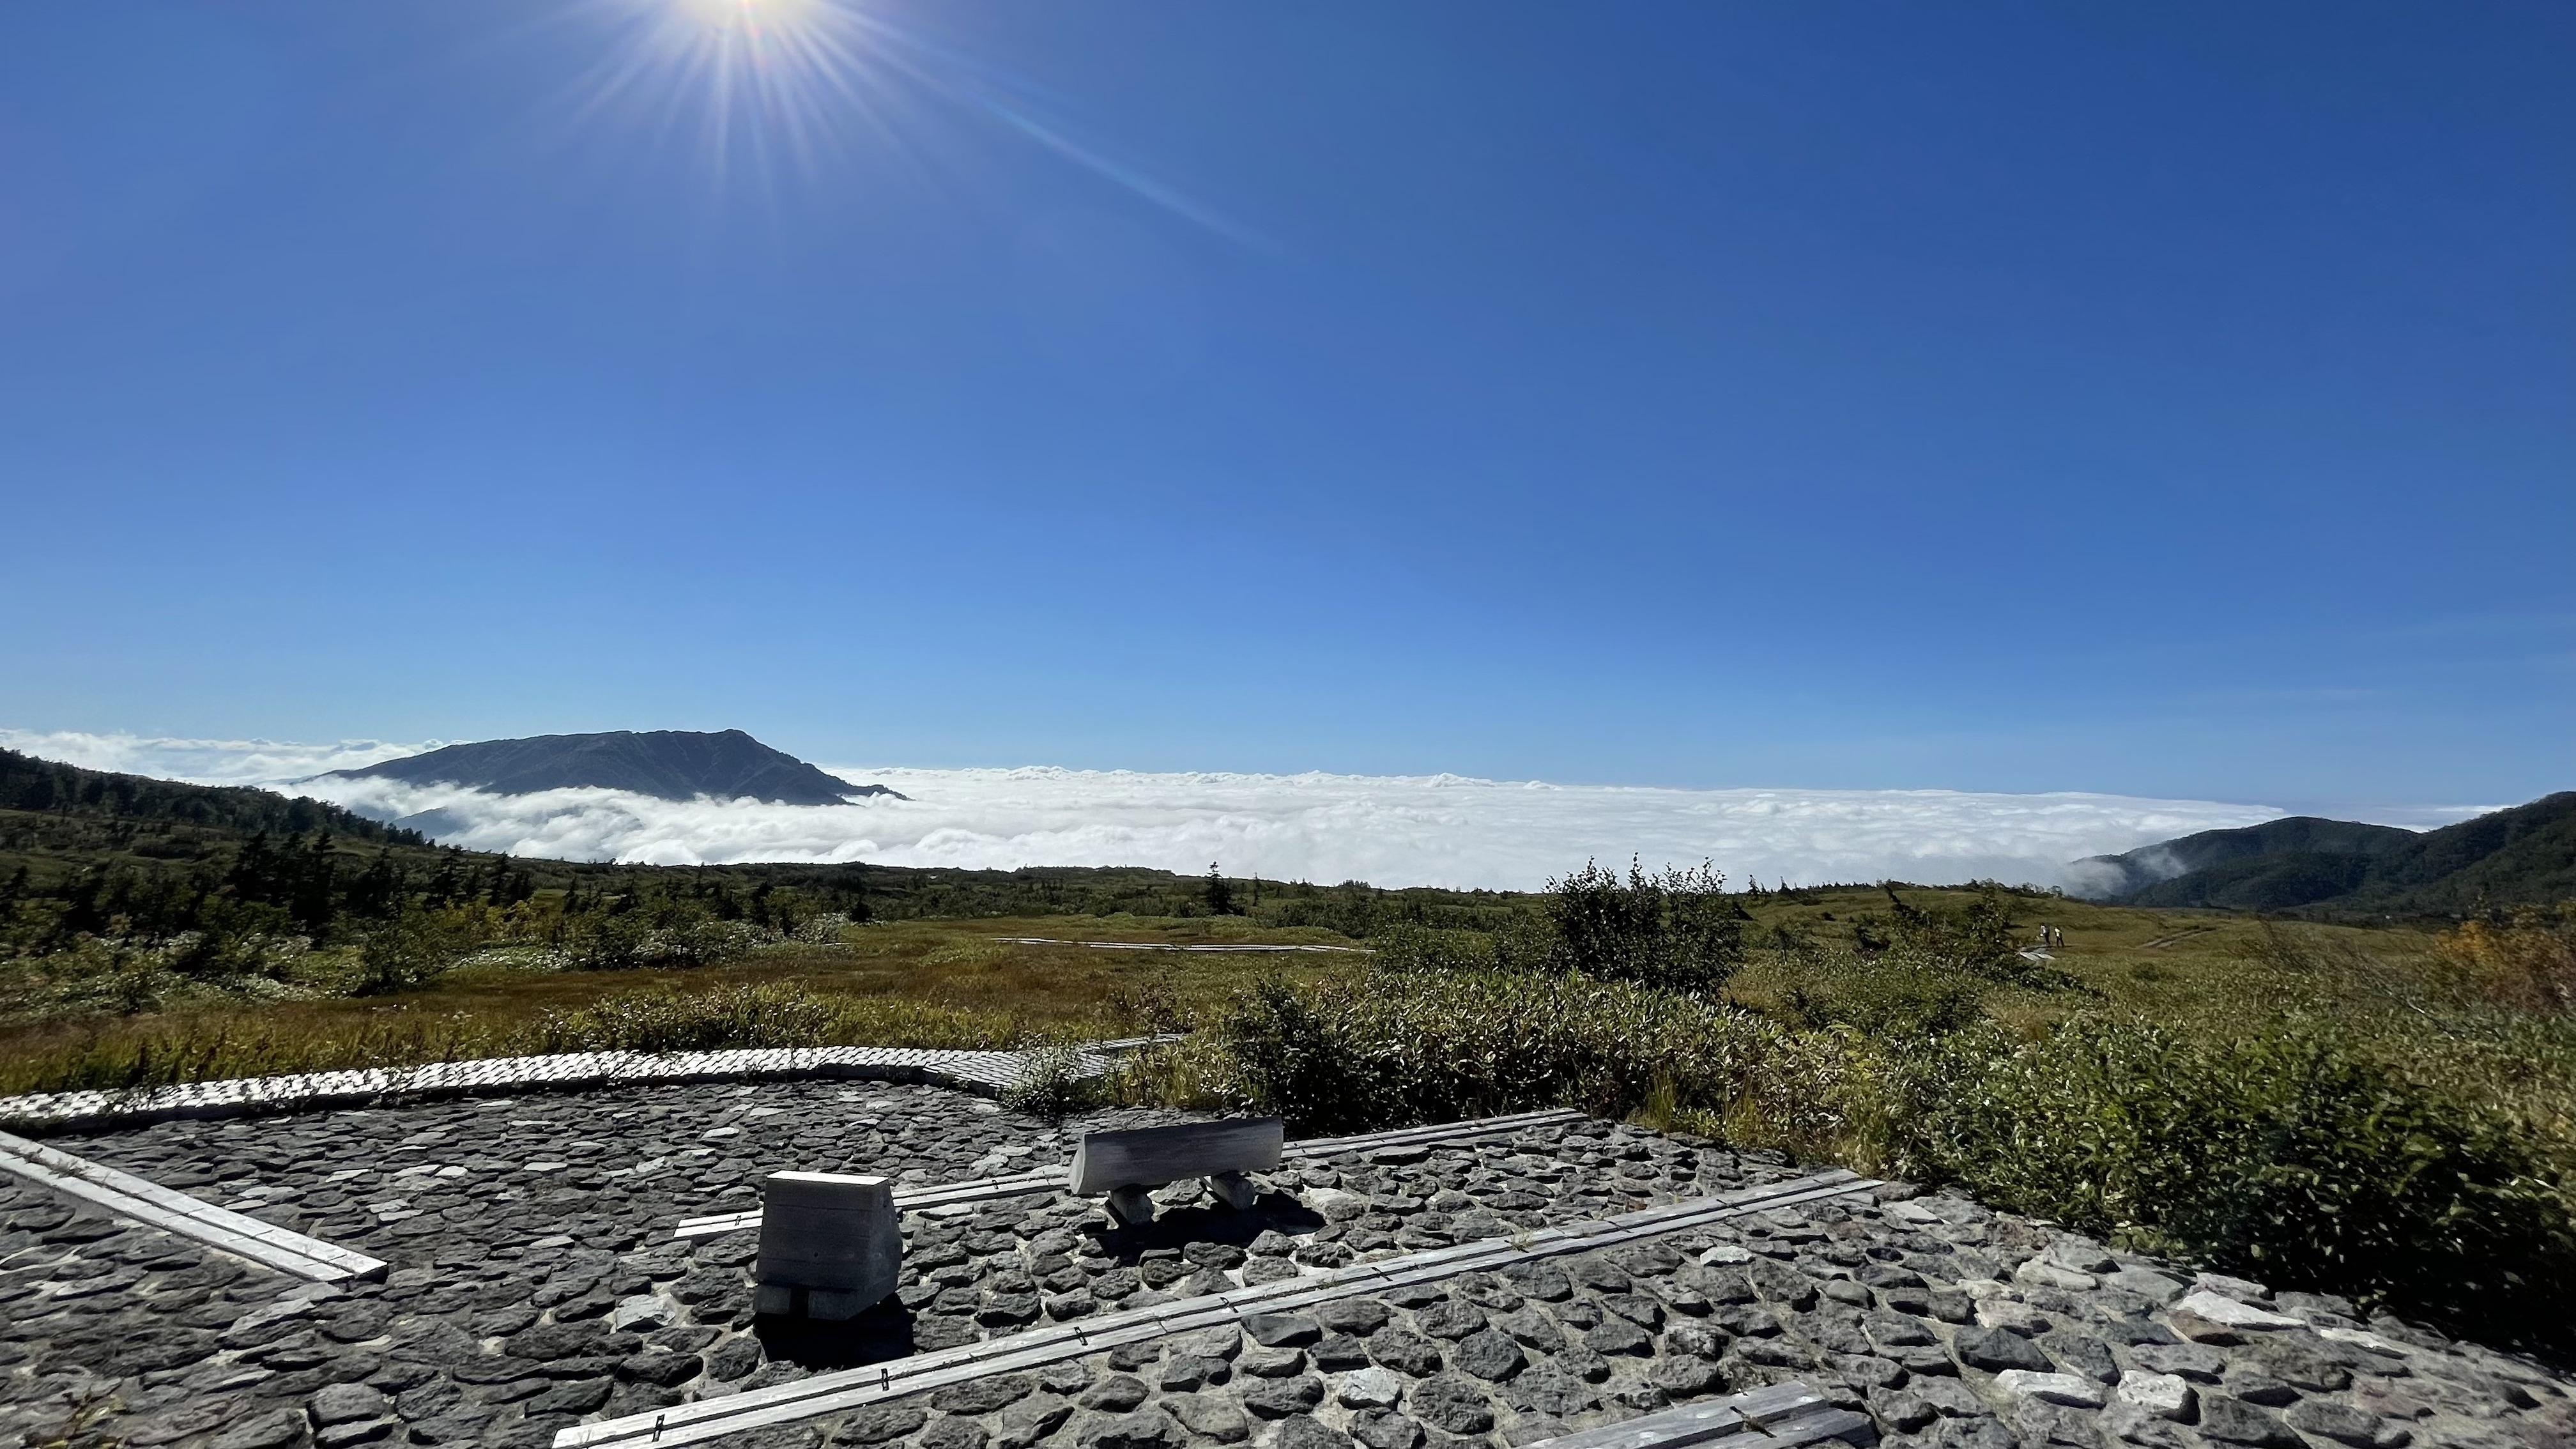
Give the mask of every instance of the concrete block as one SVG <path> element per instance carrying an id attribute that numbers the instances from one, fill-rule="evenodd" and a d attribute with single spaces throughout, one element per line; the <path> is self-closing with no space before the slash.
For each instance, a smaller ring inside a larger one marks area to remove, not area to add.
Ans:
<path id="1" fill-rule="evenodd" d="M 1210 1191 L 1228 1206 L 1239 1211 L 1251 1209 L 1258 1200 L 1260 1193 L 1259 1187 L 1241 1172 L 1228 1171 L 1210 1175 L 1207 1180 Z"/>
<path id="2" fill-rule="evenodd" d="M 1229 1120 L 1085 1134 L 1077 1148 L 1070 1171 L 1068 1190 L 1076 1195 L 1094 1195 L 1129 1185 L 1151 1187 L 1229 1172 L 1269 1171 L 1278 1167 L 1284 1142 L 1284 1122 L 1278 1118 Z"/>
<path id="3" fill-rule="evenodd" d="M 755 1274 L 760 1286 L 755 1306 L 763 1313 L 792 1312 L 800 1289 L 809 1316 L 836 1319 L 853 1316 L 895 1291 L 900 1274 L 902 1239 L 890 1178 L 803 1172 L 777 1172 L 764 1178 L 760 1244 Z"/>

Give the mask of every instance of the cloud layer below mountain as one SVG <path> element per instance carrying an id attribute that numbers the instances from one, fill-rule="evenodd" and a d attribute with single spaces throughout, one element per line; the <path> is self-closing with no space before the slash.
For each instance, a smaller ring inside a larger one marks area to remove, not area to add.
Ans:
<path id="1" fill-rule="evenodd" d="M 658 864 L 857 860 L 908 866 L 1134 865 L 1291 879 L 1527 889 L 1590 858 L 1619 863 L 1639 855 L 1650 867 L 1712 860 L 1733 878 L 1802 882 L 1899 879 L 1936 883 L 1986 877 L 2046 885 L 2064 883 L 2073 858 L 2122 851 L 2194 831 L 2255 823 L 2282 813 L 2267 807 L 2103 795 L 1569 786 L 1463 778 L 1001 769 L 825 768 L 855 782 L 882 782 L 913 798 L 816 807 L 709 801 L 675 802 L 591 788 L 513 796 L 381 780 L 294 781 L 429 748 L 372 741 L 319 745 L 0 731 L 0 745 L 92 767 L 214 783 L 284 786 L 389 818 L 431 812 L 442 841 L 517 854 Z"/>

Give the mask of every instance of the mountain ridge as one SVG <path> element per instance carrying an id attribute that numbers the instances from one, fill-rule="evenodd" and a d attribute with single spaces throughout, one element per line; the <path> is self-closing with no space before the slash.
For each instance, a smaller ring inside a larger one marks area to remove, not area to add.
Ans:
<path id="1" fill-rule="evenodd" d="M 703 797 L 801 805 L 836 805 L 861 797 L 907 798 L 883 785 L 851 783 L 765 744 L 737 728 L 720 731 L 619 731 L 552 735 L 463 743 L 359 768 L 328 772 L 313 779 L 390 779 L 417 784 L 453 784 L 505 794 L 529 794 L 561 788 L 604 787 L 678 802 Z"/>
<path id="2" fill-rule="evenodd" d="M 2251 827 L 2202 832 L 2114 856 L 2087 857 L 2072 864 L 2089 883 L 2072 892 L 2102 902 L 2150 907 L 2191 907 L 2328 914 L 2452 915 L 2486 906 L 2534 904 L 2576 897 L 2576 792 L 2562 792 L 2427 832 L 2315 817 L 2290 817 Z"/>

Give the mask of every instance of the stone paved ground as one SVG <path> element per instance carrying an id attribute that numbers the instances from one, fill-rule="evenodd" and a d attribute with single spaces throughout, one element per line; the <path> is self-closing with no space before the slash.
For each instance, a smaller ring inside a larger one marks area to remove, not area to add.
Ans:
<path id="1" fill-rule="evenodd" d="M 88 1215 L 0 1178 L 0 1433 L 30 1444 L 247 1449 L 413 1444 L 545 1445 L 560 1425 L 791 1380 L 807 1373 L 1193 1293 L 1791 1176 L 1780 1161 L 1594 1122 L 1489 1144 L 1290 1165 L 1255 1212 L 1237 1215 L 1177 1191 L 1151 1229 L 1114 1233 L 1092 1204 L 1038 1195 L 910 1216 L 906 1283 L 897 1298 L 850 1326 L 779 1325 L 749 1314 L 750 1233 L 686 1244 L 666 1236 L 677 1217 L 752 1205 L 747 1183 L 776 1166 L 886 1170 L 927 1183 L 1061 1162 L 1081 1129 L 1150 1119 L 1122 1113 L 1051 1129 L 960 1093 L 881 1083 L 621 1089 L 222 1123 L 176 1123 L 61 1142 L 62 1147 L 394 1262 L 388 1282 L 332 1291 L 251 1269 L 188 1242 Z M 1167 1341 L 755 1435 L 769 1449 L 836 1443 L 915 1449 L 1157 1449 L 1247 1442 L 1258 1449 L 1431 1449 L 1515 1444 L 1679 1401 L 1797 1377 L 1874 1416 L 1897 1449 L 2041 1449 L 2576 1449 L 2576 1404 L 2565 1378 L 2323 1299 L 2212 1279 L 2192 1298 L 2184 1275 L 1952 1198 L 1863 1197 Z"/>

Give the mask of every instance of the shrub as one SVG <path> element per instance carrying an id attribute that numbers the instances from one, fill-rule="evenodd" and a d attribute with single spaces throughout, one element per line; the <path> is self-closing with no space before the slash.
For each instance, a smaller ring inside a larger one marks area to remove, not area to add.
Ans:
<path id="1" fill-rule="evenodd" d="M 1742 963 L 1742 909 L 1724 891 L 1724 876 L 1707 866 L 1648 874 L 1634 860 L 1625 879 L 1595 863 L 1551 884 L 1547 913 L 1556 938 L 1557 962 L 1564 967 L 1598 979 L 1630 981 L 1679 989 L 1707 989 L 1719 985 Z"/>
<path id="2" fill-rule="evenodd" d="M 652 1053 L 851 1044 L 874 1044 L 988 1049 L 1018 1040 L 1025 1034 L 1009 1019 L 909 1000 L 825 995 L 790 986 L 753 985 L 692 992 L 656 989 L 620 993 L 576 1009 L 543 1013 L 518 1039 L 531 1052 L 626 1050 Z"/>
<path id="3" fill-rule="evenodd" d="M 2518 1010 L 2549 1013 L 2576 1013 L 2576 902 L 2564 902 L 2553 909 L 2523 908 L 2499 919 L 2473 919 L 2436 939 L 2435 960 L 2468 991 L 2500 1006 Z"/>
<path id="4" fill-rule="evenodd" d="M 2327 1289 L 2437 1320 L 2476 1321 L 2483 1337 L 2565 1350 L 2576 1345 L 2562 1306 L 2576 1290 L 2576 1218 L 2545 1143 L 2528 1127 L 2462 1095 L 2403 1075 L 2310 1026 L 2233 1040 L 2199 1040 L 2151 1023 L 2082 1016 L 2025 1041 L 1959 1006 L 1927 964 L 1843 964 L 1820 1025 L 1799 1029 L 1700 996 L 1571 975 L 1383 970 L 1301 986 L 1273 978 L 1240 995 L 1199 1045 L 1124 1089 L 1157 1080 L 1288 1118 L 1299 1133 L 1344 1132 L 1566 1104 L 1611 1117 L 1637 1112 L 1754 1145 L 1840 1159 L 1868 1171 L 1959 1183 L 1989 1203 L 2293 1288 Z"/>
<path id="5" fill-rule="evenodd" d="M 1379 971 L 1297 987 L 1280 977 L 1264 980 L 1235 999 L 1210 1032 L 1223 1063 L 1212 1077 L 1239 1104 L 1286 1117 L 1301 1132 L 1328 1133 L 1568 1104 L 1615 1117 L 1636 1108 L 1658 1083 L 1676 1084 L 1692 1106 L 1725 1111 L 1756 1089 L 1752 1077 L 1761 1062 L 1798 1055 L 1794 1042 L 1750 1013 L 1691 996 L 1574 976 L 1464 972 L 1438 974 Z"/>
<path id="6" fill-rule="evenodd" d="M 1101 1094 L 1101 1081 L 1093 1064 L 1075 1043 L 1058 1040 L 1034 1042 L 1018 1054 L 1019 1075 L 1000 1095 L 1005 1106 L 1054 1123 L 1096 1102 Z"/>
<path id="7" fill-rule="evenodd" d="M 1992 981 L 1939 963 L 1893 953 L 1873 958 L 1852 951 L 1808 947 L 1769 954 L 1739 976 L 1733 994 L 1767 1000 L 1787 1019 L 1807 1027 L 1848 1027 L 1872 1038 L 1909 1039 L 1957 1032 L 1983 1020 L 1986 999 L 1996 987 Z"/>
<path id="8" fill-rule="evenodd" d="M 475 936 L 459 918 L 463 913 L 450 908 L 429 908 L 410 903 L 394 918 L 368 925 L 357 938 L 360 978 L 357 995 L 389 994 L 416 989 L 460 960 L 475 945 Z"/>
<path id="9" fill-rule="evenodd" d="M 812 1045 L 832 1040 L 837 1013 L 831 1000 L 790 988 L 739 986 L 692 993 L 665 990 L 622 993 L 570 1011 L 548 1011 L 535 1022 L 531 1034 L 541 1052 L 625 1050 L 655 1053 Z"/>
<path id="10" fill-rule="evenodd" d="M 2265 1279 L 2283 1287 L 2324 1288 L 2454 1321 L 2475 1313 L 2487 1338 L 2567 1345 L 2564 1299 L 2576 1290 L 2576 1220 L 2529 1130 L 2491 1111 L 2414 1083 L 2318 1035 L 2283 1031 L 2232 1041 L 2194 1041 L 2152 1023 L 2077 1020 L 2031 1043 L 2009 1044 L 1993 1031 L 1944 1038 L 1880 1075 L 1888 1160 L 1901 1170 L 1962 1183 L 1988 1202 Z"/>

